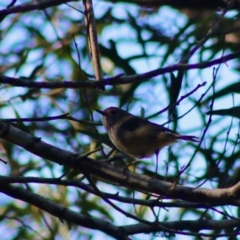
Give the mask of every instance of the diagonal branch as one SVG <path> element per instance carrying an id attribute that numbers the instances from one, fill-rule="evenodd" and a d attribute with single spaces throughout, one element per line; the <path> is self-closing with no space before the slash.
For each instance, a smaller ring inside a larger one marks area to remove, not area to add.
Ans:
<path id="1" fill-rule="evenodd" d="M 51 145 L 46 143 L 39 138 L 33 136 L 3 122 L 0 122 L 0 137 L 6 140 L 22 147 L 28 151 L 58 164 L 72 168 L 86 174 L 92 174 L 97 177 L 105 179 L 108 181 L 117 183 L 121 186 L 128 187 L 132 189 L 135 189 L 146 192 L 154 193 L 164 198 L 179 199 L 191 202 L 203 203 L 207 204 L 216 203 L 223 205 L 227 205 L 240 206 L 240 202 L 239 198 L 240 194 L 240 182 L 233 187 L 227 188 L 212 189 L 187 187 L 180 185 L 174 185 L 168 182 L 155 179 L 145 175 L 142 175 L 130 172 L 102 161 L 93 160 L 87 157 L 82 157 L 78 155 Z"/>
<path id="2" fill-rule="evenodd" d="M 91 217 L 72 211 L 65 207 L 51 201 L 46 198 L 40 196 L 27 190 L 18 187 L 7 185 L 0 185 L 0 192 L 4 193 L 7 195 L 31 204 L 57 217 L 62 220 L 92 229 L 96 229 L 102 231 L 111 236 L 117 239 L 130 240 L 119 227 L 117 227 L 111 223 L 101 219 Z"/>

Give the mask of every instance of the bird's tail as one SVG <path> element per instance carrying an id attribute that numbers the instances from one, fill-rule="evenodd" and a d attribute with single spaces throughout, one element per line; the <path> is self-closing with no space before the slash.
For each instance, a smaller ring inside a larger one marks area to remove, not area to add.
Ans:
<path id="1" fill-rule="evenodd" d="M 189 141 L 195 142 L 199 142 L 199 140 L 196 136 L 184 135 L 179 135 L 178 139 Z"/>

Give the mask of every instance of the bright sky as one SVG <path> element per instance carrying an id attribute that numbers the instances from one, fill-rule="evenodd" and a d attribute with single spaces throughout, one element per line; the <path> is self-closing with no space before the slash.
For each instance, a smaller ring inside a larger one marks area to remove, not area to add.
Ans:
<path id="1" fill-rule="evenodd" d="M 131 111 L 132 114 L 141 115 L 141 109 L 144 109 L 145 115 L 148 116 L 166 107 L 167 101 L 167 96 L 160 78 L 155 78 L 152 84 L 144 83 L 136 90 L 136 97 L 143 100 L 138 102 Z M 142 49 L 136 42 L 136 36 L 134 31 L 127 24 L 115 25 L 105 28 L 103 32 L 100 41 L 107 46 L 109 40 L 123 39 L 118 46 L 118 51 L 122 57 L 126 58 L 136 54 L 142 53 Z M 176 11 L 166 7 L 162 7 L 154 16 L 146 16 L 152 24 L 165 29 L 164 22 L 172 21 L 180 26 L 184 25 L 186 20 L 185 16 L 180 14 Z M 239 80 L 238 72 L 232 70 L 236 65 L 234 60 L 221 65 L 216 84 L 216 91 Z M 202 125 L 198 112 L 194 110 L 185 117 L 179 120 L 179 133 L 201 136 L 202 132 L 201 129 L 190 133 L 186 131 L 198 129 L 197 128 Z M 190 85 L 188 92 L 204 81 L 207 81 L 207 85 L 196 92 L 194 96 L 200 97 L 210 85 L 212 81 L 212 74 L 213 68 L 201 70 L 201 76 L 197 70 L 190 70 L 188 79 L 194 80 Z M 8 106 L 0 109 L 0 117 L 5 118 L 11 118 L 15 117 L 15 110 L 21 108 L 21 117 L 29 116 L 34 106 L 27 102 L 23 102 L 16 98 L 12 103 L 7 102 Z M 144 59 L 139 59 L 132 61 L 132 66 L 139 73 L 146 72 L 158 68 L 161 60 L 154 56 L 147 61 Z M 7 50 L 9 45 L 13 45 L 15 41 L 20 42 L 25 39 L 25 33 L 19 28 L 18 30 L 14 29 L 12 33 L 8 33 L 7 38 L 3 39 L 0 44 L 0 54 Z M 240 104 L 240 95 L 234 94 L 234 97 L 230 95 L 215 100 L 214 109 L 229 108 L 233 106 L 233 98 L 236 106 Z M 17 75 L 11 71 L 4 73 L 9 76 L 19 77 L 28 75 L 36 65 L 35 60 L 39 57 L 39 52 L 37 51 L 28 57 L 31 62 L 21 69 Z M 114 15 L 119 18 L 125 18 L 130 11 L 133 15 L 137 10 L 134 5 L 129 5 L 126 12 L 126 6 L 122 4 L 114 4 Z M 4 103 L 14 96 L 27 92 L 22 88 L 14 88 L 14 91 L 4 89 L 0 89 L 0 101 Z M 201 175 L 206 165 L 205 161 L 198 154 L 193 162 L 192 171 L 197 175 Z M 47 60 L 47 65 L 51 66 L 52 75 L 57 74 L 61 71 L 69 71 L 68 65 L 63 65 L 63 69 L 60 70 L 54 63 L 55 59 L 50 55 Z M 118 99 L 114 97 L 101 97 L 99 104 L 105 108 L 111 106 L 118 106 Z M 146 50 L 148 53 L 157 54 L 165 53 L 166 49 L 165 46 L 160 47 L 155 44 L 149 43 Z M 108 206 L 111 211 L 118 215 L 116 219 L 116 225 L 135 223 L 132 220 L 123 216 Z M 216 126 L 210 128 L 210 134 L 213 134 L 221 128 L 228 126 L 232 119 L 227 117 Z M 103 10 L 112 5 L 105 2 L 96 2 L 95 14 L 98 16 L 102 14 Z M 192 105 L 187 99 L 182 102 L 178 108 L 180 113 L 182 114 L 189 110 Z M 161 152 L 161 160 L 159 164 L 159 171 L 165 172 L 165 160 L 167 157 L 167 148 Z M 186 150 L 185 156 L 181 160 L 181 165 L 186 165 L 194 149 L 190 148 Z M 167 113 L 155 118 L 151 120 L 160 124 L 167 121 Z M 54 38 L 53 29 L 47 24 L 42 33 Z M 177 220 L 173 217 L 177 214 L 177 210 L 172 209 L 172 214 L 163 210 L 160 215 L 162 220 L 166 214 L 172 216 L 172 220 Z M 165 66 L 171 65 L 176 63 L 180 60 L 176 53 L 168 61 Z M 101 184 L 101 189 L 113 193 L 117 190 L 105 184 Z M 178 30 L 177 26 L 173 24 L 171 29 L 167 29 L 169 36 L 173 36 Z M 96 239 L 112 239 L 97 231 Z M 105 59 L 103 67 L 108 68 L 113 67 L 112 63 Z M 197 54 L 191 58 L 190 63 L 198 63 L 198 56 Z M 149 239 L 149 235 L 143 235 L 135 237 L 135 239 Z M 155 169 L 155 156 L 150 160 L 153 166 L 148 166 Z M 42 136 L 44 141 L 55 143 L 46 136 Z M 235 136 L 237 129 L 235 128 L 231 130 L 230 136 Z M 78 18 L 79 14 L 73 10 L 72 18 Z M 152 213 L 149 211 L 148 220 L 154 220 Z M 62 167 L 56 166 L 56 172 L 61 172 Z M 39 24 L 40 18 L 36 18 L 33 24 Z M 59 26 L 59 35 L 65 28 Z M 143 37 L 148 37 L 149 32 L 145 32 Z M 128 40 L 132 40 L 132 44 L 125 40 L 128 35 Z M 24 161 L 24 157 L 18 156 L 19 160 Z M 185 237 L 183 238 L 179 237 L 175 239 L 192 239 Z M 178 143 L 176 147 L 180 148 L 182 143 Z M 205 112 L 209 110 L 208 106 L 205 106 Z M 238 119 L 233 119 L 233 123 L 237 123 Z M 223 148 L 223 144 L 219 144 L 219 149 Z M 52 175 L 46 171 L 46 177 Z M 42 103 L 44 108 L 44 97 L 42 97 Z M 182 92 L 180 96 L 185 95 L 187 92 Z M 95 119 L 98 120 L 99 116 L 95 114 Z M 214 187 L 207 184 L 203 187 Z M 100 127 L 99 130 L 103 132 L 106 131 Z M 233 147 L 229 144 L 230 152 Z M 220 118 L 213 115 L 213 119 Z M 4 21 L 3 24 L 8 24 L 8 21 Z M 78 44 L 82 44 L 80 38 Z M 0 225 L 0 233 L 3 226 Z M 5 201 L 3 197 L 1 204 Z M 171 172 L 171 165 L 168 171 Z M 208 96 L 212 94 L 211 90 Z M 141 197 L 141 194 L 135 196 Z M 28 21 L 32 21 L 31 17 Z M 220 57 L 221 53 L 216 58 Z M 54 113 L 59 115 L 59 112 Z M 17 33 L 17 40 L 15 37 Z M 17 60 L 13 58 L 12 61 Z M 64 109 L 64 102 L 62 106 Z M 211 42 L 206 44 L 212 44 Z M 192 215 L 188 217 L 192 218 Z"/>

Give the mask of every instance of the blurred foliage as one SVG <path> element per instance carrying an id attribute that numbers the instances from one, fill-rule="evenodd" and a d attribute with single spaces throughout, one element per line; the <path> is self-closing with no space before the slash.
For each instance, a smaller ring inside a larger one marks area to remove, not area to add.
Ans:
<path id="1" fill-rule="evenodd" d="M 97 160 L 105 159 L 112 146 L 107 137 L 103 128 L 90 123 L 94 121 L 99 122 L 101 117 L 94 110 L 114 106 L 118 106 L 135 114 L 147 117 L 159 111 L 194 89 L 199 84 L 207 80 L 207 85 L 181 101 L 171 113 L 166 112 L 151 120 L 160 123 L 168 123 L 167 126 L 183 134 L 197 135 L 200 139 L 204 136 L 202 143 L 197 149 L 196 144 L 181 142 L 160 152 L 158 178 L 173 182 L 181 169 L 193 158 L 190 167 L 180 176 L 179 183 L 187 186 L 213 188 L 230 186 L 239 181 L 239 142 L 239 112 L 234 114 L 227 113 L 214 116 L 205 114 L 214 109 L 232 109 L 239 105 L 239 59 L 217 65 L 213 68 L 185 71 L 180 78 L 177 72 L 158 76 L 143 82 L 107 87 L 105 91 L 89 89 L 30 89 L 1 84 L 0 89 L 0 115 L 2 119 L 13 118 L 27 118 L 55 116 L 68 113 L 80 122 L 64 119 L 49 121 L 17 122 L 15 126 L 38 137 L 58 147 L 81 154 L 86 154 L 103 144 L 103 151 L 92 153 L 90 157 Z M 115 3 L 96 1 L 94 6 L 104 77 L 112 77 L 118 74 L 134 75 L 177 63 L 204 37 L 221 13 L 216 11 L 178 10 L 167 7 L 149 8 L 127 3 Z M 93 81 L 94 74 L 87 44 L 87 33 L 84 23 L 83 7 L 81 1 L 35 11 L 19 12 L 6 16 L 0 24 L 1 45 L 0 72 L 5 75 L 32 81 Z M 1 217 L 0 228 L 3 233 L 2 239 L 9 239 L 10 232 L 13 239 L 54 239 L 99 239 L 99 232 L 63 224 L 60 220 L 26 203 L 2 196 L 1 201 Z M 43 184 L 27 184 L 22 186 L 66 207 L 70 207 L 77 212 L 111 221 L 116 225 L 131 224 L 130 220 L 115 211 L 98 197 L 92 194 L 76 188 Z M 0 158 L 8 162 L 6 166 L 2 163 L 2 174 L 9 176 L 59 177 L 63 174 L 67 174 L 65 178 L 80 178 L 80 174 L 36 156 L 17 146 L 1 141 Z M 189 64 L 212 60 L 225 54 L 239 50 L 239 32 L 236 28 L 239 24 L 239 12 L 235 10 L 227 13 L 217 30 L 209 39 L 189 60 Z M 208 219 L 222 219 L 226 217 L 212 210 L 196 209 L 182 209 L 160 209 L 156 214 L 160 221 L 207 218 Z M 102 191 L 129 197 L 147 199 L 148 195 L 95 180 Z M 150 160 L 143 160 L 129 167 L 130 171 L 154 176 L 155 166 L 155 157 Z M 155 221 L 155 216 L 147 207 L 143 206 L 119 203 L 127 211 L 149 220 Z M 111 156 L 122 156 L 119 161 L 111 163 L 124 168 L 132 159 L 115 150 Z M 229 211 L 232 217 L 238 218 L 240 213 L 234 207 Z M 8 7 L 1 3 L 1 9 Z M 17 1 L 18 5 L 27 2 Z"/>

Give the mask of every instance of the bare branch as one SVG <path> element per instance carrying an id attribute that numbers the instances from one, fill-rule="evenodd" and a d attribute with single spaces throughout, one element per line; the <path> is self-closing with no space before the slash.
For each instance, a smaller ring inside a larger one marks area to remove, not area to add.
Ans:
<path id="1" fill-rule="evenodd" d="M 108 181 L 118 183 L 119 185 L 146 192 L 154 193 L 164 198 L 171 198 L 185 200 L 190 202 L 205 203 L 216 203 L 226 205 L 240 206 L 239 193 L 237 187 L 231 188 L 207 189 L 203 188 L 199 189 L 195 188 L 185 187 L 181 185 L 173 184 L 168 182 L 155 179 L 145 175 L 141 175 L 129 172 L 124 169 L 108 164 L 102 161 L 96 161 L 86 157 L 82 157 L 62 149 L 53 146 L 44 142 L 40 139 L 22 131 L 3 122 L 0 122 L 0 136 L 4 139 L 18 145 L 35 154 L 41 157 L 48 159 L 53 162 L 75 169 L 83 173 L 96 175 L 94 176 L 105 179 Z M 233 191 L 237 189 L 237 192 Z"/>
<path id="2" fill-rule="evenodd" d="M 5 18 L 7 16 L 11 14 L 20 13 L 36 10 L 42 10 L 50 7 L 55 6 L 69 2 L 75 2 L 78 0 L 47 0 L 49 1 L 44 0 L 46 1 L 42 1 L 36 2 L 34 1 L 30 3 L 27 3 L 8 8 L 1 10 L 0 11 L 0 18 L 1 20 Z"/>
<path id="3" fill-rule="evenodd" d="M 136 205 L 147 206 L 152 208 L 155 207 L 174 208 L 178 207 L 183 208 L 189 208 L 208 209 L 211 207 L 218 207 L 222 205 L 218 203 L 205 204 L 203 203 L 200 204 L 196 203 L 192 203 L 184 201 L 177 201 L 175 200 L 172 202 L 161 200 L 163 201 L 157 201 L 154 199 L 148 200 L 136 199 L 128 197 L 124 197 L 116 194 L 112 194 L 107 192 L 102 192 L 107 198 L 118 201 L 122 203 L 132 204 Z M 32 177 L 10 176 L 12 177 L 4 176 L 0 176 L 0 184 L 21 183 L 28 183 L 51 184 L 65 186 L 69 186 L 76 187 L 93 194 L 98 196 L 102 196 L 97 192 L 88 184 L 82 183 L 84 182 L 79 181 L 79 179 L 63 180 L 59 178 L 50 178 Z M 240 187 L 240 185 L 235 187 L 237 188 Z M 237 189 L 233 191 L 238 191 Z"/>
<path id="4" fill-rule="evenodd" d="M 100 230 L 111 236 L 116 237 L 114 238 L 125 240 L 129 240 L 128 236 L 122 231 L 117 227 L 109 222 L 105 221 L 105 220 L 87 216 L 73 211 L 49 200 L 48 199 L 31 192 L 31 191 L 12 186 L 8 185 L 0 185 L 0 191 L 5 194 L 14 198 L 24 201 L 41 209 L 65 221 L 89 228 L 94 229 Z"/>
<path id="5" fill-rule="evenodd" d="M 236 58 L 240 56 L 240 51 L 230 54 L 221 57 L 211 61 L 193 64 L 177 64 L 167 67 L 158 69 L 141 74 L 135 75 L 126 76 L 118 75 L 114 77 L 110 78 L 106 78 L 99 81 L 86 82 L 81 82 L 77 81 L 73 82 L 72 81 L 56 82 L 34 82 L 33 80 L 29 80 L 21 79 L 0 75 L 0 82 L 9 84 L 17 87 L 40 88 L 46 89 L 67 88 L 74 88 L 72 89 L 81 88 L 98 88 L 104 86 L 108 86 L 119 85 L 138 82 L 146 81 L 151 78 L 171 72 L 181 70 L 202 69 L 210 67 L 218 64 L 223 63 Z"/>

